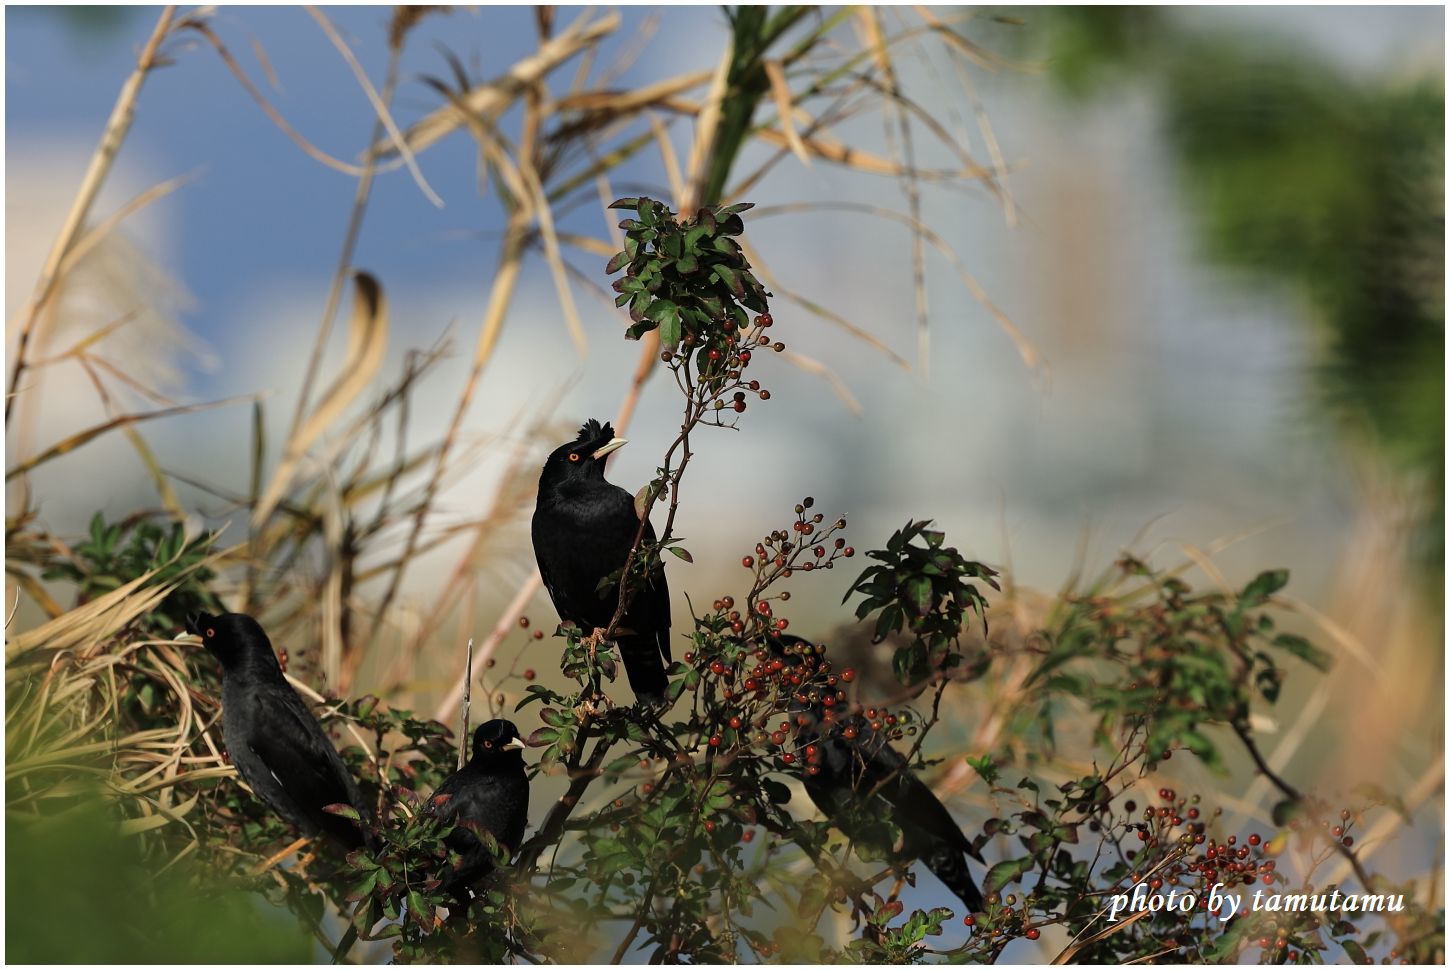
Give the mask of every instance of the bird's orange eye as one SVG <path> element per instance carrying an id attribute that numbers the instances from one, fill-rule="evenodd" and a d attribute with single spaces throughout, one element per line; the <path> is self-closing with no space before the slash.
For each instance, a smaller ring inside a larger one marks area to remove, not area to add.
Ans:
<path id="1" fill-rule="evenodd" d="M 215 637 L 216 633 L 215 628 L 208 628 L 205 632 L 206 637 L 210 638 Z"/>
<path id="2" fill-rule="evenodd" d="M 568 460 L 572 462 L 577 462 L 580 458 L 579 453 L 570 453 L 568 456 Z"/>
<path id="3" fill-rule="evenodd" d="M 483 745 L 487 748 L 492 748 L 494 743 L 490 740 L 485 740 Z"/>

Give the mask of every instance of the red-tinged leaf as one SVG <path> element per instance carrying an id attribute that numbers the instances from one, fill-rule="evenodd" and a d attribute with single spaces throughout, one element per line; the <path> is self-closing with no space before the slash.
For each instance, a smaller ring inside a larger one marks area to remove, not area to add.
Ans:
<path id="1" fill-rule="evenodd" d="M 328 813 L 355 821 L 361 821 L 361 813 L 353 806 L 346 803 L 335 803 L 324 806 L 323 810 Z"/>

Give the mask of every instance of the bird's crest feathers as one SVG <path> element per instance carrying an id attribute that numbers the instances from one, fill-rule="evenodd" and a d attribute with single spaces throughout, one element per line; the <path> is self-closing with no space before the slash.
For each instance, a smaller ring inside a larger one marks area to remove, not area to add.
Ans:
<path id="1" fill-rule="evenodd" d="M 588 441 L 600 438 L 612 439 L 614 435 L 612 424 L 607 422 L 601 425 L 597 419 L 588 419 L 580 429 L 578 441 Z"/>

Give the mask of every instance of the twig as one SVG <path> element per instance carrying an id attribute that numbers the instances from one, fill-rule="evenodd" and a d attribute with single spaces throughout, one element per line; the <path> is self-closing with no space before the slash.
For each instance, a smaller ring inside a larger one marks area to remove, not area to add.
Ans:
<path id="1" fill-rule="evenodd" d="M 1295 802 L 1302 802 L 1303 798 L 1300 792 L 1280 776 L 1269 766 L 1259 750 L 1256 743 L 1244 725 L 1235 721 L 1232 726 L 1235 733 L 1243 744 L 1262 775 L 1289 799 Z M 1353 851 L 1338 840 L 1333 840 L 1333 846 L 1348 862 L 1362 886 L 1367 890 L 1371 887 L 1369 875 Z"/>
<path id="2" fill-rule="evenodd" d="M 473 638 L 469 637 L 467 644 L 464 686 L 462 702 L 462 727 L 458 749 L 457 768 L 462 769 L 467 760 L 467 754 L 469 746 L 469 725 L 473 661 Z"/>

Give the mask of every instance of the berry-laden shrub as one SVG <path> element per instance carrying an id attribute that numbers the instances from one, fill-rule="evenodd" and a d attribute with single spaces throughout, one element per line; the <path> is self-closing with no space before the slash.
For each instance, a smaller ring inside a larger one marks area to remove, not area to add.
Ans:
<path id="1" fill-rule="evenodd" d="M 657 543 L 639 534 L 619 573 L 619 606 L 604 633 L 560 628 L 561 667 L 578 689 L 562 692 L 535 682 L 530 669 L 514 714 L 534 750 L 531 834 L 463 906 L 442 891 L 449 827 L 425 810 L 431 793 L 458 762 L 450 730 L 367 698 L 327 704 L 323 715 L 374 805 L 379 848 L 338 859 L 316 845 L 287 861 L 290 832 L 230 780 L 199 791 L 200 856 L 228 884 L 253 888 L 290 907 L 337 955 L 415 961 L 890 962 L 995 962 L 1011 944 L 1015 958 L 1092 962 L 1195 961 L 1325 962 L 1381 956 L 1430 961 L 1443 957 L 1443 917 L 1405 892 L 1405 909 L 1390 915 L 1252 912 L 1225 923 L 1207 904 L 1210 889 L 1322 891 L 1324 874 L 1343 866 L 1362 892 L 1396 891 L 1364 867 L 1354 835 L 1387 799 L 1368 790 L 1346 805 L 1298 789 L 1270 769 L 1253 740 L 1251 714 L 1275 702 L 1296 663 L 1323 669 L 1329 658 L 1303 638 L 1280 629 L 1274 597 L 1288 574 L 1267 571 L 1237 592 L 1196 592 L 1179 576 L 1128 556 L 1088 591 L 1063 595 L 1027 638 L 988 636 L 989 597 L 1001 591 L 997 572 L 957 551 L 930 522 L 912 520 L 873 551 L 845 597 L 891 657 L 899 688 L 884 700 L 861 700 L 857 672 L 826 644 L 791 637 L 790 587 L 856 558 L 844 517 L 824 514 L 808 496 L 756 541 L 728 551 L 743 567 L 740 586 L 701 602 L 669 680 L 667 708 L 616 707 L 607 696 L 617 665 L 609 642 L 642 578 L 664 555 L 695 561 L 673 532 L 687 468 L 708 427 L 741 428 L 749 401 L 769 402 L 755 355 L 783 350 L 767 300 L 738 243 L 748 205 L 708 206 L 685 218 L 648 198 L 616 201 L 626 211 L 624 249 L 607 264 L 633 340 L 657 331 L 661 358 L 681 395 L 681 429 L 635 502 L 642 521 L 662 500 L 667 507 Z M 906 770 L 932 781 L 940 727 L 962 736 L 975 727 L 984 686 L 1002 680 L 987 747 L 950 758 L 992 808 L 957 818 L 989 865 L 976 871 L 986 908 L 969 914 L 956 904 L 908 909 L 901 891 L 923 868 L 898 854 L 900 820 L 860 802 L 825 820 L 804 797 L 801 785 L 822 771 L 822 730 L 893 744 Z M 1165 779 L 1187 761 L 1223 773 L 1231 746 L 1279 791 L 1272 827 L 1229 832 L 1213 793 L 1181 793 Z M 1109 900 L 1138 888 L 1156 895 L 1193 893 L 1194 908 L 1108 921 Z"/>

